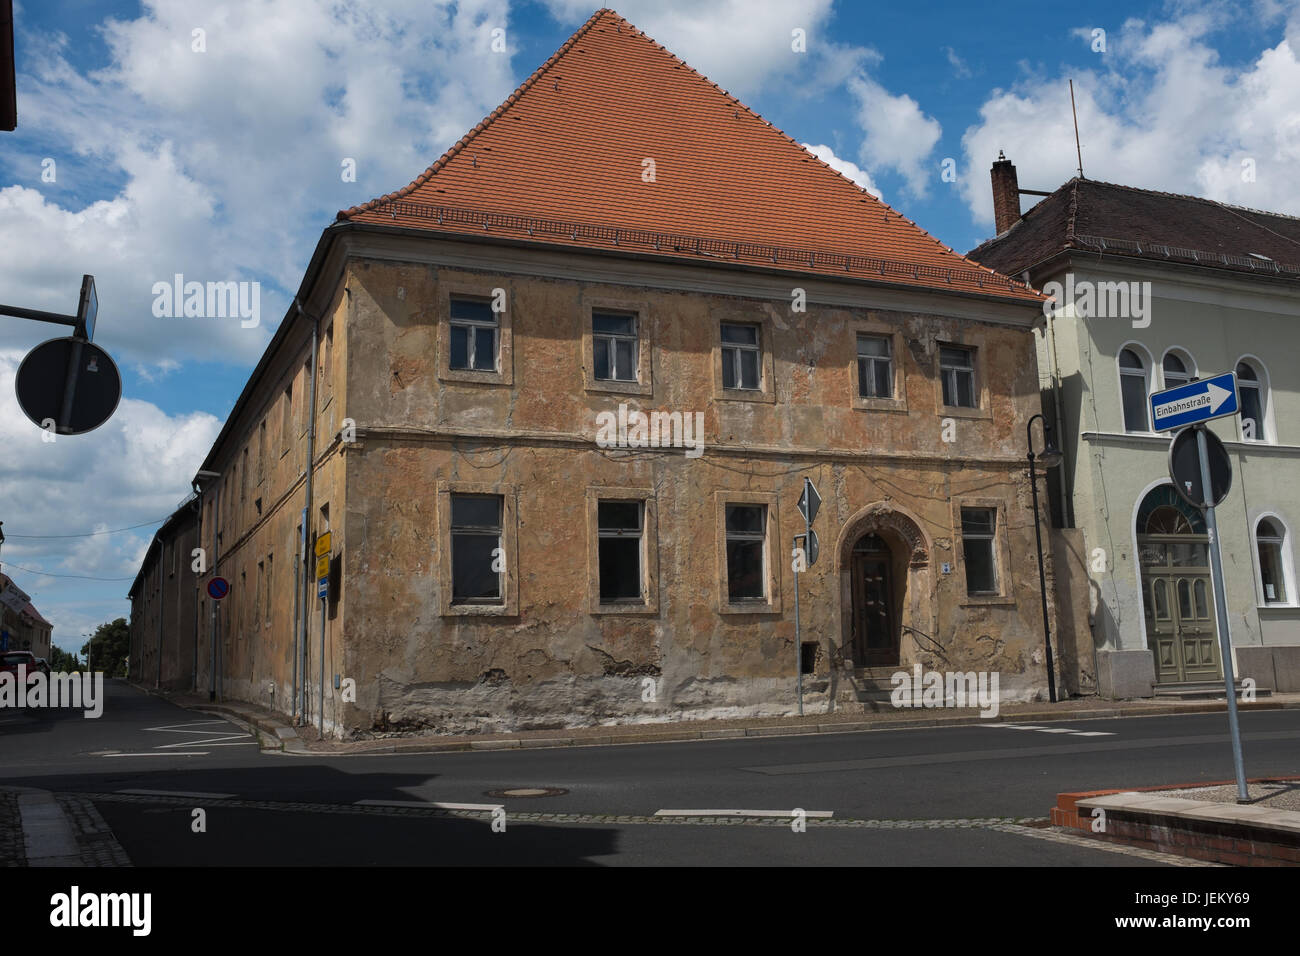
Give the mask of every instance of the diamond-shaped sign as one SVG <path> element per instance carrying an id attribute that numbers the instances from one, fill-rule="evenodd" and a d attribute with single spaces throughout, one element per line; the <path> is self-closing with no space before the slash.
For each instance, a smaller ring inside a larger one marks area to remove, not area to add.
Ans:
<path id="1" fill-rule="evenodd" d="M 803 491 L 798 501 L 798 509 L 805 518 L 806 522 L 810 524 L 814 521 L 822 500 L 811 480 L 805 477 Z"/>

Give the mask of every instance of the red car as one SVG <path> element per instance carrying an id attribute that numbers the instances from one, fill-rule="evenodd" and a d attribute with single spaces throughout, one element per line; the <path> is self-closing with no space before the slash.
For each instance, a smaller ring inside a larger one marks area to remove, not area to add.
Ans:
<path id="1" fill-rule="evenodd" d="M 41 666 L 39 660 L 29 651 L 8 651 L 0 655 L 0 671 L 8 671 L 18 677 L 20 667 L 24 669 L 28 682 L 32 681 L 36 675 L 44 670 Z"/>

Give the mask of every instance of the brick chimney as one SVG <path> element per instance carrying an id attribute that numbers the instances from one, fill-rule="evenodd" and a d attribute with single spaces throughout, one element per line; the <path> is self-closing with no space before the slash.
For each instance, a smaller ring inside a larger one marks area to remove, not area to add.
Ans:
<path id="1" fill-rule="evenodd" d="M 996 234 L 1000 235 L 1010 228 L 1021 216 L 1017 173 L 1015 167 L 1000 150 L 998 160 L 991 166 L 991 175 Z"/>

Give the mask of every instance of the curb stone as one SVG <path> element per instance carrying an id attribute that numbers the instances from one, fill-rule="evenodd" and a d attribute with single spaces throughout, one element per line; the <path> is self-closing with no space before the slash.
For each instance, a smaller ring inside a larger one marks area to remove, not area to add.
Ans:
<path id="1" fill-rule="evenodd" d="M 222 715 L 257 735 L 263 749 L 294 755 L 335 756 L 436 753 L 596 746 L 731 739 L 735 738 L 850 733 L 1010 723 L 1064 722 L 1114 718 L 1225 712 L 1227 701 L 1189 701 L 1162 705 L 1098 707 L 1068 711 L 1040 709 L 1001 713 L 995 718 L 964 715 L 906 718 L 883 716 L 870 720 L 671 730 L 655 729 L 638 732 L 625 725 L 616 733 L 589 736 L 551 737 L 508 736 L 479 739 L 472 737 L 448 738 L 444 736 L 388 738 L 352 742 L 349 750 L 331 750 L 303 737 L 296 728 L 278 718 L 237 702 L 209 702 L 181 703 L 172 694 L 131 684 L 143 692 L 159 696 L 191 711 Z M 1300 709 L 1300 701 L 1273 698 L 1237 704 L 1240 711 Z M 663 728 L 663 723 L 643 726 Z"/>

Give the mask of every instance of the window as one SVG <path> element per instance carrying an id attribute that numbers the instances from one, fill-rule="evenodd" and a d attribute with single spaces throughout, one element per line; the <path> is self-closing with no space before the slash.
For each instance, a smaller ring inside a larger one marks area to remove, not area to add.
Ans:
<path id="1" fill-rule="evenodd" d="M 248 474 L 249 448 L 246 445 L 242 452 L 242 466 L 240 470 L 240 500 L 241 504 L 245 501 L 247 488 Z"/>
<path id="2" fill-rule="evenodd" d="M 995 555 L 996 510 L 989 508 L 961 508 L 963 554 L 968 594 L 998 594 L 997 570 Z"/>
<path id="3" fill-rule="evenodd" d="M 1187 384 L 1191 381 L 1191 374 L 1188 363 L 1183 360 L 1179 355 L 1173 352 L 1169 352 L 1164 356 L 1162 364 L 1164 376 L 1164 387 L 1168 389 Z"/>
<path id="4" fill-rule="evenodd" d="M 761 355 L 758 326 L 723 323 L 721 327 L 723 387 L 733 389 L 759 390 L 761 386 L 759 372 Z"/>
<path id="5" fill-rule="evenodd" d="M 266 456 L 266 423 L 264 419 L 259 425 L 258 446 L 258 480 L 259 484 L 263 481 L 265 476 Z"/>
<path id="6" fill-rule="evenodd" d="M 503 599 L 501 563 L 502 533 L 502 498 L 497 495 L 478 495 L 452 494 L 451 500 L 452 604 L 490 603 L 499 605 Z"/>
<path id="7" fill-rule="evenodd" d="M 1135 350 L 1127 348 L 1121 351 L 1118 359 L 1125 430 L 1129 432 L 1149 432 L 1147 405 L 1147 388 L 1146 365 Z"/>
<path id="8" fill-rule="evenodd" d="M 765 578 L 766 506 L 727 504 L 725 522 L 728 598 L 731 603 L 766 600 Z"/>
<path id="9" fill-rule="evenodd" d="M 643 503 L 635 501 L 600 501 L 597 506 L 598 524 L 598 542 L 599 594 L 601 604 L 625 602 L 642 602 L 644 598 L 642 564 Z"/>
<path id="10" fill-rule="evenodd" d="M 333 335 L 333 327 L 332 322 L 325 331 L 320 351 L 320 375 L 322 386 L 322 393 L 327 396 L 332 393 L 332 376 L 333 362 L 332 357 Z"/>
<path id="11" fill-rule="evenodd" d="M 638 359 L 639 347 L 635 315 L 593 311 L 592 316 L 594 378 L 598 380 L 636 382 L 638 378 Z"/>
<path id="12" fill-rule="evenodd" d="M 254 598 L 253 612 L 254 630 L 259 626 L 262 613 L 262 606 L 265 590 L 265 564 L 262 560 L 257 563 L 257 573 L 256 590 Z"/>
<path id="13" fill-rule="evenodd" d="M 889 399 L 893 397 L 893 374 L 891 341 L 889 337 L 876 335 L 857 335 L 858 368 L 858 388 L 860 397 Z"/>
<path id="14" fill-rule="evenodd" d="M 976 397 L 973 349 L 955 346 L 940 346 L 940 372 L 942 387 L 942 397 L 944 406 L 972 408 L 977 407 Z"/>
<path id="15" fill-rule="evenodd" d="M 266 560 L 266 568 L 265 609 L 264 613 L 267 626 L 269 627 L 271 622 L 273 596 L 274 592 L 273 573 L 273 554 L 268 554 Z"/>
<path id="16" fill-rule="evenodd" d="M 292 437 L 293 406 L 293 381 L 284 389 L 282 405 L 281 451 L 282 455 L 289 450 Z"/>
<path id="17" fill-rule="evenodd" d="M 497 371 L 497 318 L 489 301 L 452 297 L 450 301 L 450 350 L 449 363 L 452 370 Z"/>
<path id="18" fill-rule="evenodd" d="M 1237 379 L 1242 434 L 1244 440 L 1265 441 L 1264 428 L 1264 417 L 1265 411 L 1264 390 L 1258 373 L 1248 362 L 1238 362 L 1235 370 Z"/>
<path id="19" fill-rule="evenodd" d="M 1264 518 L 1259 521 L 1256 528 L 1256 539 L 1258 551 L 1263 598 L 1266 604 L 1285 604 L 1288 600 L 1286 591 L 1283 555 L 1283 546 L 1285 542 L 1285 532 L 1274 519 Z"/>

